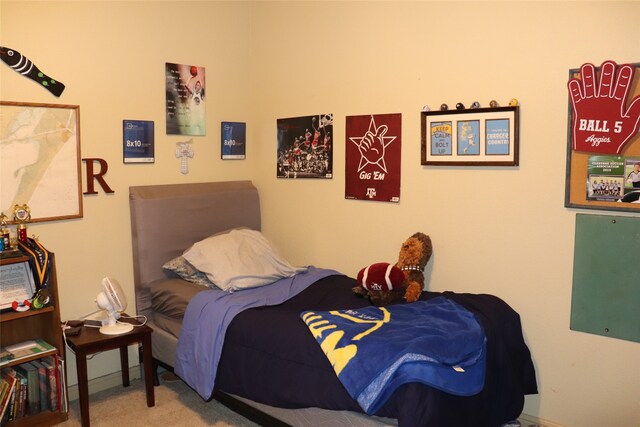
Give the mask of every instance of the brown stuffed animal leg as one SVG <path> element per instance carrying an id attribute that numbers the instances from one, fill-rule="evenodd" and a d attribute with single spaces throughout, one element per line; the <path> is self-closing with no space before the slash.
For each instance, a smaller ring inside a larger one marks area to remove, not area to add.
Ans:
<path id="1" fill-rule="evenodd" d="M 419 283 L 414 281 L 411 281 L 407 287 L 405 293 L 405 298 L 408 303 L 417 301 L 421 294 L 422 290 L 422 289 Z"/>
<path id="2" fill-rule="evenodd" d="M 356 286 L 352 288 L 353 293 L 360 297 L 367 297 L 369 292 L 360 286 Z"/>

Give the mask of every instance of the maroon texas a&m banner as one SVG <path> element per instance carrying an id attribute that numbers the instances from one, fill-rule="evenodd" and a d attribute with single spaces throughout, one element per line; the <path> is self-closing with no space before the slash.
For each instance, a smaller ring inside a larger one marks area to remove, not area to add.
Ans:
<path id="1" fill-rule="evenodd" d="M 396 202 L 400 201 L 401 151 L 401 114 L 346 116 L 345 160 L 345 198 L 354 199 Z"/>

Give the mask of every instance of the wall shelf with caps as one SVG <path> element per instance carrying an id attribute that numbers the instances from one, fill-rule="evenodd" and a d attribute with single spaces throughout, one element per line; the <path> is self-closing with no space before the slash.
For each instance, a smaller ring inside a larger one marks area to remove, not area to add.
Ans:
<path id="1" fill-rule="evenodd" d="M 449 110 L 448 104 L 441 104 L 440 110 L 432 111 L 426 104 L 421 111 L 421 164 L 437 166 L 517 166 L 519 162 L 519 107 L 518 102 L 514 97 L 507 107 L 500 107 L 497 101 L 493 100 L 484 109 L 477 100 L 471 103 L 468 110 L 462 102 L 457 102 L 455 110 Z"/>

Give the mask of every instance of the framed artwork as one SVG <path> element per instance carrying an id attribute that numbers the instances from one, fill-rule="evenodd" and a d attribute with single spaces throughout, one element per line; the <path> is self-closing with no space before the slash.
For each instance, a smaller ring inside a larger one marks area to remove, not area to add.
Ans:
<path id="1" fill-rule="evenodd" d="M 0 211 L 12 218 L 13 206 L 18 205 L 29 205 L 32 222 L 79 218 L 83 216 L 82 203 L 79 105 L 68 105 L 25 103 L 0 101 L 0 168 L 1 180 Z"/>
<path id="2" fill-rule="evenodd" d="M 345 126 L 346 131 L 345 164 L 345 199 L 368 200 L 399 203 L 400 199 L 401 167 L 401 141 L 402 117 L 400 113 L 386 114 L 347 116 Z"/>
<path id="3" fill-rule="evenodd" d="M 421 113 L 421 130 L 422 140 L 421 165 L 484 166 L 518 166 L 519 156 L 519 131 L 518 127 L 519 113 L 519 106 L 483 108 L 448 111 L 427 111 Z"/>
<path id="4" fill-rule="evenodd" d="M 154 121 L 132 120 L 123 120 L 123 163 L 154 163 L 155 159 L 154 154 Z"/>
<path id="5" fill-rule="evenodd" d="M 237 160 L 242 160 L 246 158 L 246 123 L 242 122 L 221 122 L 221 159 L 226 160 L 230 159 Z"/>
<path id="6" fill-rule="evenodd" d="M 0 310 L 10 309 L 14 301 L 21 303 L 25 300 L 30 300 L 33 296 L 36 290 L 33 274 L 28 261 L 4 265 L 0 266 Z"/>
<path id="7" fill-rule="evenodd" d="M 181 135 L 202 136 L 206 135 L 205 128 L 205 93 L 206 81 L 205 68 L 193 65 L 166 63 L 165 68 L 166 94 L 166 133 L 170 135 Z"/>
<path id="8" fill-rule="evenodd" d="M 304 178 L 323 178 L 332 179 L 333 141 L 333 114 L 318 114 L 316 115 L 281 119 L 277 119 L 277 178 L 289 179 Z"/>
<path id="9" fill-rule="evenodd" d="M 568 93 L 567 163 L 565 193 L 565 207 L 619 211 L 640 212 L 640 77 L 640 63 L 619 65 L 612 61 L 604 61 L 600 67 L 587 63 L 576 69 L 569 70 Z"/>

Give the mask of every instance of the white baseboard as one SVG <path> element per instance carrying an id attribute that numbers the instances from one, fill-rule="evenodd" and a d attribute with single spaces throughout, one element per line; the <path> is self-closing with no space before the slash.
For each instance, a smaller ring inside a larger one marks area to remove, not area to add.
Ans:
<path id="1" fill-rule="evenodd" d="M 523 427 L 535 426 L 536 427 L 566 427 L 566 426 L 547 420 L 543 419 L 524 413 L 519 416 L 519 420 L 523 421 L 522 426 Z"/>
<path id="2" fill-rule="evenodd" d="M 122 375 L 121 371 L 120 371 L 89 380 L 88 385 L 90 395 L 101 391 L 115 387 L 122 387 Z M 129 367 L 129 378 L 132 380 L 141 378 L 141 365 Z M 69 401 L 77 400 L 79 396 L 77 383 L 68 387 L 68 397 Z"/>

